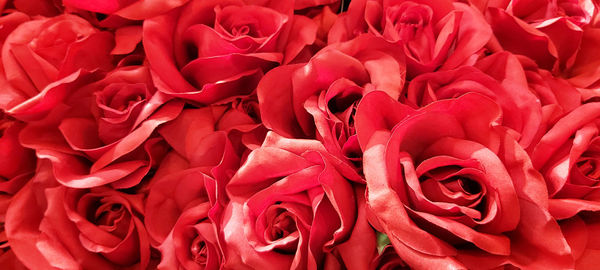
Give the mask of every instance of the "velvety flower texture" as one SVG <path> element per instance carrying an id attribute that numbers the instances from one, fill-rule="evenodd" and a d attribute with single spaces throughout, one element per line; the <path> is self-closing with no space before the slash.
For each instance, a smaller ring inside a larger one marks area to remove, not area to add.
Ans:
<path id="1" fill-rule="evenodd" d="M 158 89 L 171 95 L 202 103 L 210 103 L 230 97 L 251 93 L 264 73 L 277 65 L 290 62 L 302 51 L 305 46 L 313 43 L 316 35 L 317 25 L 308 18 L 293 14 L 293 1 L 287 1 L 195 0 L 179 8 L 160 16 L 144 21 L 144 47 L 152 69 L 155 74 Z"/>
<path id="2" fill-rule="evenodd" d="M 160 125 L 173 119 L 180 113 L 183 104 L 175 101 L 164 104 L 168 99 L 154 89 L 148 69 L 143 66 L 128 66 L 116 69 L 98 81 L 91 81 L 84 85 L 75 85 L 70 88 L 70 96 L 59 106 L 55 107 L 49 115 L 43 119 L 32 123 L 22 132 L 22 143 L 36 150 L 39 157 L 51 161 L 57 181 L 66 186 L 76 188 L 88 188 L 109 184 L 117 188 L 127 188 L 137 185 L 142 179 L 161 159 L 167 149 L 163 140 L 153 135 L 155 129 Z"/>
<path id="3" fill-rule="evenodd" d="M 288 65 L 276 68 L 266 75 L 258 86 L 257 91 L 262 118 L 265 126 L 281 135 L 298 138 L 316 138 L 322 142 L 328 152 L 355 163 L 359 169 L 361 154 L 355 132 L 354 119 L 356 108 L 363 95 L 375 90 L 382 90 L 394 98 L 398 98 L 404 85 L 405 71 L 404 56 L 390 43 L 375 37 L 364 35 L 354 40 L 339 44 L 333 44 L 323 49 L 304 64 Z"/>
<path id="4" fill-rule="evenodd" d="M 485 269 L 507 264 L 519 267 L 572 267 L 573 263 L 569 253 L 569 248 L 558 227 L 547 211 L 548 198 L 542 176 L 535 171 L 525 152 L 506 130 L 493 124 L 501 114 L 497 104 L 479 94 L 466 94 L 455 99 L 440 101 L 416 111 L 391 99 L 381 92 L 373 92 L 364 98 L 357 111 L 357 135 L 364 153 L 363 161 L 368 190 L 367 195 L 368 204 L 375 218 L 374 223 L 379 225 L 389 237 L 400 258 L 410 266 L 419 269 L 438 267 L 470 268 Z"/>
<path id="5" fill-rule="evenodd" d="M 600 0 L 0 0 L 0 269 L 83 270 L 91 269 L 230 270 L 258 269 L 331 270 L 422 269 L 598 269 L 600 251 Z"/>
<path id="6" fill-rule="evenodd" d="M 2 67 L 4 71 L 0 80 L 3 89 L 0 107 L 12 115 L 23 120 L 33 120 L 38 119 L 47 113 L 67 95 L 67 89 L 80 80 L 85 80 L 87 73 L 99 69 L 109 70 L 113 68 L 110 51 L 114 45 L 114 36 L 108 32 L 102 31 L 95 28 L 85 20 L 77 16 L 67 14 L 50 18 L 42 18 L 22 23 L 6 37 L 2 47 Z"/>
<path id="7" fill-rule="evenodd" d="M 131 0 L 87 1 L 65 0 L 62 3 L 67 7 L 75 8 L 106 14 L 113 14 L 128 19 L 137 20 L 149 18 L 161 14 L 186 3 L 187 0 L 164 1 L 156 0 Z"/>
<path id="8" fill-rule="evenodd" d="M 592 20 L 593 15 L 598 12 L 598 6 L 592 0 L 560 0 L 556 1 L 544 0 L 538 0 L 530 1 L 521 0 L 517 1 L 499 1 L 488 4 L 487 17 L 499 45 L 502 49 L 527 56 L 532 59 L 541 67 L 561 75 L 569 80 L 573 84 L 580 87 L 590 87 L 600 79 L 596 66 L 600 62 L 600 58 L 595 50 L 595 46 L 600 38 L 600 31 Z"/>
<path id="9" fill-rule="evenodd" d="M 528 89 L 525 73 L 516 57 L 508 53 L 498 53 L 480 59 L 475 66 L 463 66 L 452 70 L 427 73 L 419 75 L 412 80 L 406 90 L 406 103 L 416 107 L 423 107 L 435 101 L 454 98 L 470 92 L 482 94 L 494 100 L 502 110 L 501 124 L 515 131 L 517 140 L 525 147 L 529 145 L 539 131 L 542 120 L 542 108 L 535 94 Z"/>
<path id="10" fill-rule="evenodd" d="M 599 236 L 597 228 L 600 220 L 600 205 L 598 201 L 600 194 L 600 189 L 598 173 L 599 147 L 600 140 L 598 136 L 599 128 L 600 104 L 594 102 L 582 105 L 557 121 L 541 139 L 534 149 L 531 155 L 534 166 L 544 174 L 550 196 L 549 210 L 553 217 L 559 221 L 572 249 L 573 256 L 577 261 L 577 268 L 585 269 L 596 264 L 597 255 L 600 251 L 600 246 L 589 240 Z"/>
<path id="11" fill-rule="evenodd" d="M 30 180 L 34 173 L 36 164 L 36 160 L 34 151 L 24 148 L 18 141 L 18 135 L 24 126 L 24 123 L 17 121 L 0 111 L 0 165 L 0 198 L 0 264 L 11 269 L 25 269 L 21 262 L 16 258 L 14 253 L 10 247 L 5 229 L 6 219 L 6 213 L 14 195 Z"/>
<path id="12" fill-rule="evenodd" d="M 7 214 L 7 228 L 8 239 L 20 260 L 30 269 L 78 269 L 82 267 L 86 269 L 145 269 L 150 263 L 150 248 L 148 236 L 142 222 L 143 216 L 142 194 L 128 194 L 104 187 L 89 189 L 71 189 L 58 184 L 53 178 L 51 168 L 47 161 L 38 168 L 36 176 L 15 197 Z"/>
<path id="13" fill-rule="evenodd" d="M 222 227 L 227 259 L 226 269 L 322 269 L 328 260 L 334 260 L 332 251 L 336 246 L 349 238 L 357 217 L 357 205 L 352 181 L 360 183 L 361 179 L 352 168 L 325 152 L 323 147 L 318 141 L 286 139 L 270 132 L 262 146 L 251 153 L 246 162 L 233 177 L 226 189 L 231 200 L 223 214 Z M 265 163 L 266 158 L 272 162 Z"/>
<path id="14" fill-rule="evenodd" d="M 492 32 L 481 13 L 477 10 L 463 3 L 443 0 L 435 1 L 419 1 L 399 0 L 395 1 L 373 0 L 355 0 L 350 2 L 348 12 L 340 17 L 330 31 L 329 36 L 329 43 L 352 39 L 357 33 L 366 32 L 382 37 L 391 42 L 398 43 L 399 48 L 406 54 L 407 76 L 411 78 L 421 73 L 434 71 L 439 68 L 446 69 L 451 69 L 472 60 L 488 41 L 491 37 Z"/>

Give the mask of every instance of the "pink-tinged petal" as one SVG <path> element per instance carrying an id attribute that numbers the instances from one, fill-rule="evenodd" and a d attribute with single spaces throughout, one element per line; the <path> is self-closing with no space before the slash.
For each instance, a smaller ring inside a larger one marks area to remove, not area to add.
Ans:
<path id="1" fill-rule="evenodd" d="M 204 85 L 211 84 L 220 84 L 236 80 L 249 75 L 269 69 L 275 66 L 280 57 L 279 53 L 259 53 L 257 54 L 229 54 L 221 56 L 213 56 L 205 58 L 200 58 L 193 60 L 181 68 L 181 74 L 193 85 L 200 89 L 204 88 Z M 250 93 L 254 87 L 253 85 L 247 85 L 246 87 L 238 90 L 240 95 Z"/>
<path id="2" fill-rule="evenodd" d="M 414 113 L 415 110 L 406 105 L 402 104 L 396 102 L 383 92 L 375 91 L 364 96 L 358 106 L 355 118 L 356 118 L 356 127 L 358 139 L 362 150 L 365 150 L 369 140 L 378 130 L 391 130 L 395 124 L 399 122 L 412 113 Z"/>
<path id="3" fill-rule="evenodd" d="M 65 99 L 69 92 L 79 88 L 83 85 L 87 84 L 97 76 L 99 76 L 95 73 L 91 73 L 81 70 L 49 84 L 38 94 L 24 102 L 10 108 L 8 108 L 7 112 L 17 118 L 26 121 L 38 120 L 42 118 L 59 103 Z"/>
<path id="4" fill-rule="evenodd" d="M 315 40 L 318 28 L 317 23 L 304 16 L 294 15 L 293 20 L 291 28 L 288 33 L 289 37 L 285 42 L 286 46 L 283 52 L 284 52 L 285 57 L 283 60 L 283 64 L 288 64 L 297 57 L 300 52 L 307 46 L 313 44 Z"/>
<path id="5" fill-rule="evenodd" d="M 134 177 L 136 171 L 141 170 L 147 165 L 147 161 L 129 161 L 107 166 L 96 172 L 90 172 L 90 162 L 77 156 L 46 150 L 39 150 L 38 157 L 50 160 L 53 165 L 53 169 L 57 179 L 62 184 L 74 188 L 86 188 L 99 186 L 117 181 L 129 177 Z"/>
<path id="6" fill-rule="evenodd" d="M 109 14 L 114 12 L 118 10 L 121 6 L 125 6 L 135 2 L 135 0 L 115 1 L 117 0 L 101 1 L 95 1 L 91 0 L 85 1 L 81 1 L 65 0 L 63 5 L 75 7 L 79 9 L 88 10 L 94 12 Z"/>
<path id="7" fill-rule="evenodd" d="M 82 1 L 70 0 L 65 0 L 63 4 L 69 7 L 106 14 L 115 14 L 121 17 L 133 20 L 141 20 L 153 17 L 159 15 L 184 4 L 189 0 L 160 1 L 156 0 L 114 0 L 104 1 L 86 0 Z"/>
<path id="8" fill-rule="evenodd" d="M 550 199 L 548 209 L 551 215 L 558 220 L 567 219 L 575 216 L 579 213 L 583 211 L 591 211 L 596 212 L 600 211 L 600 202 L 578 199 Z"/>
<path id="9" fill-rule="evenodd" d="M 441 217 L 422 212 L 411 211 L 411 213 L 418 217 L 417 220 L 422 219 L 425 223 L 421 225 L 427 227 L 435 232 L 435 227 L 448 232 L 475 245 L 485 251 L 495 255 L 508 255 L 511 253 L 510 248 L 510 238 L 501 234 L 496 235 L 494 234 L 488 234 L 480 232 L 458 222 L 451 221 Z M 434 227 L 429 227 L 430 223 Z"/>
<path id="10" fill-rule="evenodd" d="M 127 26 L 119 28 L 115 31 L 115 47 L 112 49 L 111 54 L 116 55 L 123 55 L 128 54 L 133 52 L 137 46 L 142 40 L 142 27 L 138 26 Z"/>
<path id="11" fill-rule="evenodd" d="M 97 160 L 90 169 L 92 173 L 108 165 L 120 157 L 129 153 L 142 144 L 152 133 L 158 126 L 174 119 L 178 116 L 182 109 L 183 105 L 182 103 L 176 101 L 170 102 L 164 105 L 147 120 L 142 123 L 139 127 L 117 143 Z"/>
<path id="12" fill-rule="evenodd" d="M 180 73 L 173 57 L 174 46 L 173 42 L 173 38 L 178 18 L 180 14 L 179 10 L 174 10 L 162 15 L 144 21 L 143 30 L 143 43 L 147 58 L 153 70 L 157 70 L 160 72 L 153 72 L 153 76 L 167 84 L 165 89 L 172 89 L 178 92 L 193 92 L 198 90 L 191 86 Z"/>
<path id="13" fill-rule="evenodd" d="M 488 223 L 482 224 L 477 227 L 477 231 L 493 233 L 501 233 L 514 230 L 518 226 L 520 214 L 519 210 L 519 203 L 512 179 L 508 171 L 504 168 L 503 163 L 493 152 L 483 146 L 473 142 L 448 137 L 439 140 L 428 147 L 426 151 L 427 155 L 436 156 L 447 154 L 464 160 L 469 159 L 477 160 L 478 164 L 488 177 L 483 177 L 483 184 L 494 194 L 488 194 L 488 197 L 494 198 L 497 205 L 501 212 Z M 509 212 L 502 211 L 506 209 L 515 209 Z"/>
<path id="14" fill-rule="evenodd" d="M 600 29 L 596 28 L 586 28 L 583 34 L 579 51 L 571 68 L 566 72 L 565 76 L 571 84 L 580 87 L 589 87 L 600 80 L 600 56 L 597 52 L 597 46 L 600 42 Z"/>
<path id="15" fill-rule="evenodd" d="M 246 48 L 237 46 L 235 43 L 225 39 L 210 26 L 201 24 L 191 26 L 184 31 L 183 41 L 189 44 L 191 50 L 196 54 L 198 58 L 206 58 L 216 56 L 223 56 L 234 53 L 244 53 L 251 52 L 256 49 L 250 46 Z"/>
<path id="16" fill-rule="evenodd" d="M 333 239 L 325 243 L 324 247 L 330 249 L 343 242 L 350 237 L 351 230 L 356 221 L 356 206 L 355 201 L 357 200 L 354 196 L 354 191 L 351 185 L 351 182 L 347 181 L 343 176 L 339 174 L 334 165 L 329 163 L 322 155 L 321 157 L 325 162 L 324 167 L 318 178 L 328 199 L 331 206 L 335 211 L 331 211 L 339 216 L 340 222 L 341 224 L 333 234 Z M 313 222 L 313 228 L 319 224 L 316 216 Z M 330 215 L 322 216 L 327 220 L 331 219 Z M 331 236 L 331 234 L 323 236 L 326 240 Z M 311 154 L 316 154 L 319 152 L 312 152 Z"/>
<path id="17" fill-rule="evenodd" d="M 369 262 L 377 252 L 377 245 L 375 232 L 367 220 L 367 206 L 364 196 L 366 191 L 364 187 L 359 188 L 355 188 L 355 195 L 357 203 L 357 218 L 349 239 L 345 242 L 337 245 L 335 249 L 339 251 L 344 264 L 347 269 L 351 270 L 368 269 Z"/>
<path id="18" fill-rule="evenodd" d="M 455 11 L 462 12 L 459 24 L 458 34 L 456 38 L 455 51 L 448 55 L 448 57 L 442 65 L 442 69 L 453 69 L 464 63 L 486 45 L 492 36 L 492 30 L 481 13 L 480 13 L 472 7 L 462 3 L 453 3 Z"/>
<path id="19" fill-rule="evenodd" d="M 244 230 L 240 229 L 246 226 L 244 222 L 243 204 L 239 202 L 233 201 L 227 205 L 223 215 L 223 220 L 222 231 L 224 239 L 227 244 L 224 248 L 226 259 L 224 264 L 224 268 L 254 269 L 259 266 L 263 269 L 287 269 L 291 264 L 293 259 L 287 255 L 270 252 L 261 253 L 261 256 L 256 256 L 257 252 L 250 244 L 249 242 L 245 241 Z"/>
<path id="20" fill-rule="evenodd" d="M 546 34 L 550 39 L 556 48 L 559 62 L 560 60 L 561 69 L 564 67 L 569 67 L 574 61 L 580 45 L 583 35 L 583 30 L 568 19 L 564 17 L 562 18 L 558 18 L 545 21 L 541 25 L 537 25 L 536 28 Z"/>
<path id="21" fill-rule="evenodd" d="M 287 138 L 278 134 L 274 132 L 269 132 L 266 137 L 262 145 L 264 147 L 273 147 L 281 149 L 295 154 L 300 156 L 309 151 L 326 152 L 326 150 L 323 145 L 319 141 L 306 139 L 293 139 Z M 323 157 L 318 157 L 316 163 L 320 163 L 322 158 Z"/>
<path id="22" fill-rule="evenodd" d="M 561 231 L 559 226 L 546 210 L 542 208 L 536 203 L 522 197 L 521 204 L 521 222 L 515 233 L 511 234 L 512 253 L 510 259 L 513 264 L 521 268 L 536 269 L 548 269 L 548 267 L 559 269 L 573 269 L 573 258 L 571 254 L 571 250 Z M 539 237 L 539 235 L 544 235 L 544 237 Z"/>
<path id="23" fill-rule="evenodd" d="M 555 268 L 572 268 L 573 261 L 568 244 L 561 232 L 559 226 L 548 210 L 548 196 L 543 177 L 535 170 L 527 153 L 510 136 L 505 135 L 500 151 L 500 156 L 512 178 L 520 203 L 520 222 L 512 239 L 513 249 L 511 259 L 515 264 L 524 267 L 541 268 L 551 266 Z M 538 250 L 537 254 L 533 257 L 530 251 L 534 249 Z M 543 240 L 535 235 L 544 235 Z"/>
<path id="24" fill-rule="evenodd" d="M 559 120 L 541 139 L 537 146 L 533 150 L 531 157 L 535 168 L 540 169 L 548 160 L 552 158 L 554 153 L 558 150 L 560 146 L 564 143 L 580 128 L 585 124 L 590 122 L 600 115 L 600 104 L 594 103 L 590 103 L 584 104 Z M 561 173 L 569 173 L 564 171 Z"/>
<path id="25" fill-rule="evenodd" d="M 381 131 L 377 131 L 371 137 L 369 141 L 363 157 L 364 163 L 364 169 L 367 181 L 367 201 L 369 206 L 377 215 L 378 223 L 382 225 L 396 248 L 401 247 L 410 247 L 410 251 L 426 254 L 430 256 L 441 257 L 456 255 L 456 251 L 453 247 L 419 228 L 411 221 L 404 207 L 406 207 L 398 195 L 401 191 L 395 192 L 390 186 L 394 181 L 398 181 L 395 175 L 390 175 L 391 170 L 386 167 L 385 152 L 385 147 L 389 138 L 389 132 Z M 400 255 L 402 250 L 398 250 Z"/>
<path id="26" fill-rule="evenodd" d="M 11 244 L 11 248 L 24 264 L 31 269 L 51 269 L 50 263 L 42 254 L 35 244 L 40 240 L 41 234 L 39 227 L 45 208 L 45 202 L 37 200 L 35 197 L 41 195 L 37 189 L 52 177 L 50 169 L 38 173 L 35 178 L 13 197 L 12 202 L 7 212 L 6 217 L 5 226 L 8 239 Z M 27 212 L 22 210 L 27 208 Z"/>
<path id="27" fill-rule="evenodd" d="M 300 156 L 284 150 L 270 147 L 266 147 L 257 149 L 250 154 L 245 164 L 231 180 L 227 188 L 229 194 L 245 194 L 252 190 L 259 188 L 258 184 L 275 178 L 292 174 L 312 165 Z M 263 160 L 271 160 L 274 159 L 285 161 L 277 164 L 270 162 L 260 162 Z M 255 185 L 250 188 L 249 185 Z"/>
<path id="28" fill-rule="evenodd" d="M 208 195 L 203 180 L 206 176 L 196 168 L 179 171 L 161 178 L 152 185 L 146 204 L 146 226 L 154 241 L 161 242 L 166 238 L 181 214 L 188 207 L 190 203 L 197 202 L 208 201 Z"/>
<path id="29" fill-rule="evenodd" d="M 293 86 L 290 79 L 283 80 L 280 78 L 291 78 L 294 71 L 302 67 L 299 65 L 287 65 L 273 69 L 263 77 L 257 87 L 257 94 L 260 108 L 261 116 L 264 125 L 269 128 L 282 135 L 295 138 L 300 137 L 304 137 L 302 133 L 302 129 L 297 125 L 297 121 L 294 110 L 292 106 L 294 97 L 292 92 Z"/>
<path id="30" fill-rule="evenodd" d="M 541 67 L 549 70 L 553 70 L 558 57 L 558 53 L 556 48 L 547 35 L 527 24 L 519 19 L 512 16 L 500 9 L 494 8 L 490 8 L 488 12 L 490 23 L 496 37 L 504 49 L 513 53 L 526 55 L 535 61 Z"/>
<path id="31" fill-rule="evenodd" d="M 216 123 L 222 114 L 223 113 L 214 107 L 206 107 L 198 109 L 191 109 L 183 110 L 181 114 L 174 120 L 162 126 L 158 131 L 176 151 L 183 156 L 189 159 L 198 149 L 194 147 L 190 149 L 188 146 L 188 141 L 193 140 L 199 140 L 207 136 L 212 133 L 216 132 L 215 127 Z"/>
<path id="32" fill-rule="evenodd" d="M 172 1 L 150 0 L 140 0 L 119 10 L 115 14 L 127 19 L 136 20 L 140 20 L 154 17 L 172 9 L 183 5 L 190 0 L 176 0 Z"/>
<path id="33" fill-rule="evenodd" d="M 58 76 L 60 78 L 81 70 L 92 72 L 98 69 L 106 71 L 113 69 L 112 62 L 112 58 L 106 56 L 110 55 L 110 51 L 114 48 L 115 44 L 114 38 L 112 34 L 108 32 L 99 32 L 93 34 L 81 41 L 73 43 L 69 48 L 60 67 Z"/>
<path id="34" fill-rule="evenodd" d="M 561 229 L 568 243 L 571 248 L 573 256 L 576 260 L 580 258 L 587 248 L 588 243 L 590 239 L 590 233 L 586 224 L 583 219 L 577 216 L 560 222 Z"/>

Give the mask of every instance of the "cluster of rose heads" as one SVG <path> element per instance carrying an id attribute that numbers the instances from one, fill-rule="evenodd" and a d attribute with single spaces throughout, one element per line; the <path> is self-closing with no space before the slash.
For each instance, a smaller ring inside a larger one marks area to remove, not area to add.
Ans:
<path id="1" fill-rule="evenodd" d="M 599 269 L 600 257 L 600 0 L 5 0 L 0 2 L 0 269 L 131 270 L 223 269 L 228 270 L 523 269 Z"/>

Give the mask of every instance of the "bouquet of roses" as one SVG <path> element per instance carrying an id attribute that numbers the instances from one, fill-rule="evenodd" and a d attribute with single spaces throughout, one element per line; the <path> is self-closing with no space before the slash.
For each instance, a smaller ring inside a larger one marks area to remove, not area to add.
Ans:
<path id="1" fill-rule="evenodd" d="M 0 269 L 312 269 L 598 269 L 600 261 L 600 2 L 594 0 L 73 0 L 0 0 Z"/>

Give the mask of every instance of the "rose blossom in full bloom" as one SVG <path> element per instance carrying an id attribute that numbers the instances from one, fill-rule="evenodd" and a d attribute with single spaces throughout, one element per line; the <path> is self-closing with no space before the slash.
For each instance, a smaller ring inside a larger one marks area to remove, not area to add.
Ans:
<path id="1" fill-rule="evenodd" d="M 412 78 L 417 75 L 425 72 L 429 72 L 439 69 L 451 69 L 472 61 L 474 56 L 476 57 L 491 37 L 491 29 L 485 22 L 483 15 L 477 10 L 463 3 L 446 0 L 434 1 L 418 1 L 400 0 L 394 1 L 372 0 L 355 0 L 350 2 L 348 12 L 340 16 L 329 32 L 329 43 L 343 41 L 354 38 L 357 34 L 366 32 L 383 38 L 390 42 L 396 43 L 406 56 L 407 70 L 407 77 Z"/>
<path id="2" fill-rule="evenodd" d="M 262 79 L 257 89 L 257 95 L 264 125 L 268 128 L 284 136 L 299 138 L 316 138 L 322 142 L 328 152 L 354 163 L 359 170 L 361 153 L 355 133 L 354 116 L 357 105 L 365 94 L 378 90 L 383 91 L 393 98 L 398 98 L 404 85 L 406 67 L 404 61 L 404 55 L 391 44 L 379 38 L 368 35 L 363 35 L 351 41 L 329 45 L 311 58 L 307 63 L 291 65 L 275 68 Z M 343 68 L 338 67 L 342 64 Z"/>
<path id="3" fill-rule="evenodd" d="M 177 101 L 167 102 L 167 98 L 155 90 L 147 66 L 125 66 L 114 70 L 100 80 L 77 85 L 69 88 L 70 96 L 62 103 L 54 108 L 48 116 L 41 120 L 29 124 L 21 136 L 23 144 L 36 150 L 39 158 L 51 160 L 56 180 L 62 184 L 74 188 L 89 188 L 109 184 L 117 188 L 127 188 L 137 185 L 152 168 L 156 167 L 168 148 L 163 140 L 155 135 L 154 131 L 158 126 L 176 118 L 181 111 L 183 104 Z"/>
<path id="4" fill-rule="evenodd" d="M 194 0 L 183 6 L 160 16 L 144 21 L 144 47 L 159 90 L 172 95 L 205 104 L 222 100 L 234 96 L 250 94 L 264 73 L 277 65 L 292 62 L 305 46 L 314 43 L 317 26 L 310 18 L 293 14 L 293 1 L 253 1 L 231 0 L 224 1 L 210 0 Z"/>
<path id="5" fill-rule="evenodd" d="M 226 188 L 231 201 L 223 213 L 222 226 L 227 261 L 225 265 L 226 269 L 322 269 L 329 260 L 351 260 L 352 256 L 336 258 L 336 247 L 350 238 L 357 216 L 357 205 L 353 183 L 361 183 L 362 180 L 351 167 L 325 152 L 324 147 L 316 140 L 307 140 L 287 139 L 270 132 L 262 146 L 251 153 L 246 162 L 233 177 Z M 369 256 L 370 254 L 357 253 L 358 256 Z"/>
<path id="6" fill-rule="evenodd" d="M 573 266 L 568 246 L 560 231 L 558 224 L 551 218 L 546 208 L 548 198 L 542 176 L 535 171 L 525 151 L 503 127 L 492 125 L 500 115 L 500 108 L 489 98 L 473 93 L 453 99 L 436 102 L 417 111 L 378 92 L 373 92 L 364 98 L 357 111 L 357 132 L 360 145 L 364 152 L 363 161 L 368 190 L 367 202 L 375 218 L 374 222 L 388 235 L 397 253 L 409 266 L 422 269 L 434 267 L 477 268 L 492 268 L 507 264 L 519 267 L 540 267 L 544 265 L 560 268 Z"/>
<path id="7" fill-rule="evenodd" d="M 22 23 L 7 36 L 2 47 L 2 67 L 5 73 L 0 76 L 2 86 L 0 107 L 12 115 L 23 120 L 35 120 L 47 113 L 63 99 L 67 96 L 68 88 L 82 80 L 86 80 L 90 72 L 98 70 L 109 70 L 113 68 L 110 51 L 114 45 L 114 38 L 111 33 L 94 28 L 89 22 L 75 15 L 66 14 L 55 17 L 37 19 Z"/>
<path id="8" fill-rule="evenodd" d="M 600 258 L 600 0 L 0 0 L 0 269 L 81 270 L 202 270 L 250 270 L 535 269 L 597 269 Z"/>

